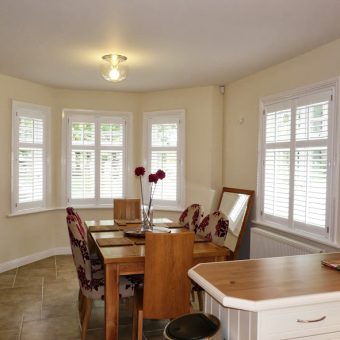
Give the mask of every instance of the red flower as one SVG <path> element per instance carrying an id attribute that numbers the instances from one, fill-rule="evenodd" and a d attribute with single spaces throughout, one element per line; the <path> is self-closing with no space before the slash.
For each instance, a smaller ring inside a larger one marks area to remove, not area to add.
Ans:
<path id="1" fill-rule="evenodd" d="M 135 175 L 138 176 L 143 176 L 145 173 L 145 168 L 143 167 L 136 167 L 135 170 Z"/>
<path id="2" fill-rule="evenodd" d="M 156 172 L 156 174 L 158 178 L 158 179 L 162 180 L 164 179 L 166 175 L 164 171 L 160 169 Z"/>
<path id="3" fill-rule="evenodd" d="M 148 178 L 150 183 L 155 183 L 155 184 L 157 183 L 159 178 L 158 178 L 157 174 L 150 174 Z"/>

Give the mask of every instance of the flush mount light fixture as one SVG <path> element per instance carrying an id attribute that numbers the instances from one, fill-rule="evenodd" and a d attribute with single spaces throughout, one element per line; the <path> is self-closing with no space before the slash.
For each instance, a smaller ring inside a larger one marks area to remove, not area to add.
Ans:
<path id="1" fill-rule="evenodd" d="M 104 78 L 105 79 L 112 82 L 119 82 L 125 79 L 127 75 L 127 68 L 125 65 L 121 65 L 127 60 L 127 57 L 122 55 L 116 54 L 107 54 L 109 55 L 105 55 L 101 58 L 106 62 L 102 64 L 101 69 L 101 73 Z"/>

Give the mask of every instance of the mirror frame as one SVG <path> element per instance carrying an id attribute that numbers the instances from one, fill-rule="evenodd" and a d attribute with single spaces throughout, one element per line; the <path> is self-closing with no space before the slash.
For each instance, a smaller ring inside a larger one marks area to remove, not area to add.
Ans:
<path id="1" fill-rule="evenodd" d="M 230 251 L 231 254 L 228 258 L 228 260 L 236 260 L 239 253 L 242 238 L 243 238 L 245 232 L 248 219 L 254 202 L 255 192 L 254 190 L 238 189 L 237 188 L 223 187 L 221 195 L 218 204 L 218 210 L 220 210 L 220 206 L 225 192 L 228 192 L 240 194 L 244 194 L 249 195 L 249 199 L 247 204 L 247 208 L 244 217 L 240 231 L 235 248 L 234 252 Z"/>

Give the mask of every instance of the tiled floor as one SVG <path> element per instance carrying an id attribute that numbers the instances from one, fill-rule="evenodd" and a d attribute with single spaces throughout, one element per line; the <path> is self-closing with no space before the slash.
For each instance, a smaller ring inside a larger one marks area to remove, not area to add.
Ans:
<path id="1" fill-rule="evenodd" d="M 80 339 L 80 326 L 77 305 L 79 287 L 72 257 L 68 255 L 61 255 L 52 257 L 0 274 L 0 340 L 66 340 Z M 102 301 L 96 301 L 93 309 L 87 337 L 88 340 L 97 340 L 104 339 L 104 310 Z M 122 301 L 120 305 L 120 319 L 119 338 L 124 340 L 131 339 L 132 318 L 130 314 L 127 301 Z M 167 321 L 151 321 L 146 320 L 144 326 L 146 339 L 162 339 L 162 332 Z"/>

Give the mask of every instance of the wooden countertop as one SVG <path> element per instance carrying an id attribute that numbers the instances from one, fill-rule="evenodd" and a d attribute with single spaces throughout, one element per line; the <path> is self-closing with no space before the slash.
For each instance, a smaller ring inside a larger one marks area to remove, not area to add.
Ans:
<path id="1" fill-rule="evenodd" d="M 250 260 L 200 264 L 189 270 L 189 276 L 203 288 L 223 306 L 251 311 L 258 311 L 262 310 L 333 301 L 340 301 L 340 272 L 322 265 L 320 260 L 327 259 L 340 259 L 340 253 L 315 254 Z"/>

